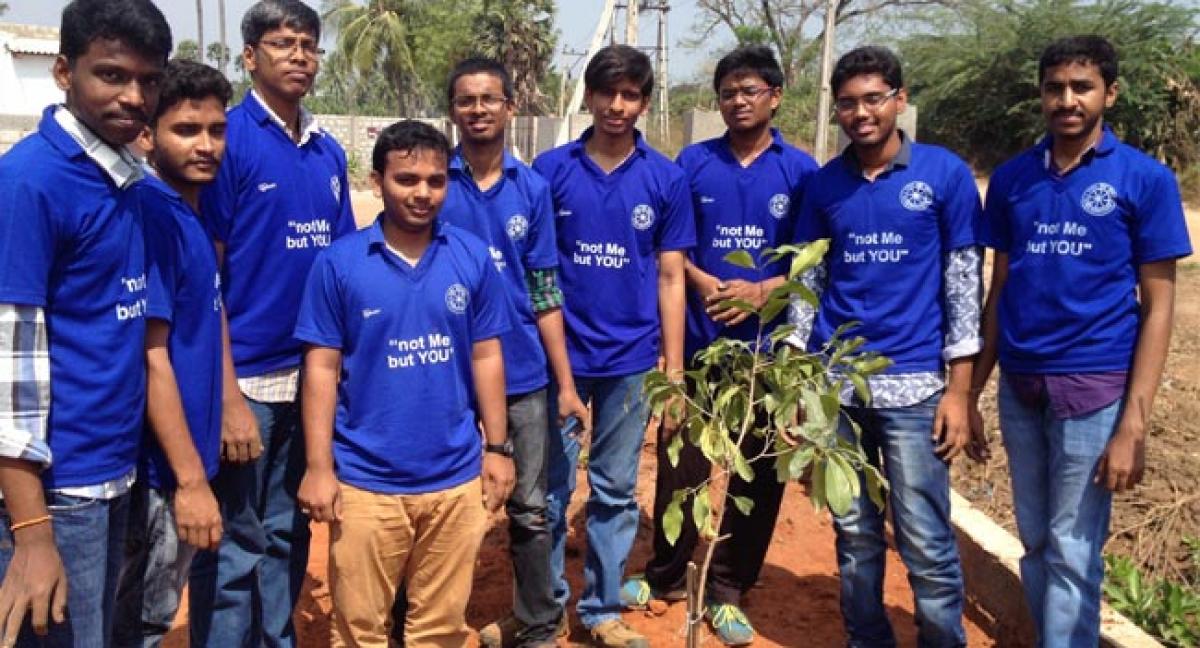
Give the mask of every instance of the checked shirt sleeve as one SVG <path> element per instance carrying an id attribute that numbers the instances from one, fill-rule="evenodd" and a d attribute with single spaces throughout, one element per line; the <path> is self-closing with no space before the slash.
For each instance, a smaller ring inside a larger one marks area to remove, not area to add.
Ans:
<path id="1" fill-rule="evenodd" d="M 554 268 L 531 269 L 526 272 L 526 284 L 534 312 L 539 313 L 563 306 L 563 295 L 558 285 L 556 272 Z"/>
<path id="2" fill-rule="evenodd" d="M 43 308 L 11 304 L 0 304 L 0 456 L 24 460 L 48 466 L 52 459 L 46 437 L 50 398 L 50 370 L 47 333 Z"/>
<path id="3" fill-rule="evenodd" d="M 948 361 L 977 354 L 982 349 L 981 322 L 982 300 L 982 275 L 983 253 L 982 247 L 971 245 L 948 251 L 944 257 L 944 281 L 945 315 L 947 323 L 947 332 L 943 352 L 943 360 Z"/>

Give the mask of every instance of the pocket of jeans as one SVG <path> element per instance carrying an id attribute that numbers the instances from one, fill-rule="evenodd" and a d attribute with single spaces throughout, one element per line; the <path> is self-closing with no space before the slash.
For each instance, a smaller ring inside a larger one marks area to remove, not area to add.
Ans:
<path id="1" fill-rule="evenodd" d="M 47 509 L 51 514 L 58 513 L 67 513 L 80 511 L 97 505 L 102 501 L 97 498 L 83 497 L 57 494 L 52 494 L 49 498 Z"/>

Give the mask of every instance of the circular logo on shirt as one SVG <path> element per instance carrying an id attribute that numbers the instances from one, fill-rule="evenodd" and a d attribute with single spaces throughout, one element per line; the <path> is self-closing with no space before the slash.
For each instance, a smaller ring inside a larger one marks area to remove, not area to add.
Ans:
<path id="1" fill-rule="evenodd" d="M 340 203 L 341 195 L 340 196 L 341 188 L 341 182 L 338 176 L 335 175 L 330 177 L 330 188 L 335 200 Z"/>
<path id="2" fill-rule="evenodd" d="M 518 241 L 524 239 L 528 230 L 528 220 L 523 214 L 514 214 L 507 222 L 505 230 L 508 236 L 511 240 Z"/>
<path id="3" fill-rule="evenodd" d="M 640 230 L 647 230 L 653 225 L 655 216 L 653 208 L 645 204 L 639 204 L 634 209 L 632 213 L 632 224 L 635 229 Z"/>
<path id="4" fill-rule="evenodd" d="M 1088 213 L 1094 216 L 1104 216 L 1116 209 L 1116 199 L 1117 193 L 1114 187 L 1107 183 L 1100 182 L 1090 185 L 1083 193 L 1081 199 L 1081 206 Z"/>
<path id="5" fill-rule="evenodd" d="M 900 201 L 903 207 L 912 211 L 922 211 L 930 207 L 933 203 L 934 197 L 934 193 L 932 189 L 927 183 L 918 180 L 907 183 L 901 190 L 900 195 Z"/>
<path id="6" fill-rule="evenodd" d="M 780 193 L 772 196 L 769 201 L 769 210 L 772 216 L 777 219 L 781 219 L 786 216 L 790 206 L 790 196 Z"/>
<path id="7" fill-rule="evenodd" d="M 469 303 L 469 292 L 462 284 L 456 283 L 449 286 L 446 292 L 445 299 L 446 304 L 450 311 L 456 314 L 465 314 Z"/>

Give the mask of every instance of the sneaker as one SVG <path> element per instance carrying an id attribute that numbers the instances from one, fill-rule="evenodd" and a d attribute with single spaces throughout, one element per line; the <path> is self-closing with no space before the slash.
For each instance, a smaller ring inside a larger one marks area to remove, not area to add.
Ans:
<path id="1" fill-rule="evenodd" d="M 592 646 L 602 648 L 650 648 L 648 641 L 644 636 L 634 630 L 621 619 L 617 618 L 602 622 L 590 630 Z"/>
<path id="2" fill-rule="evenodd" d="M 716 635 L 721 642 L 728 646 L 738 646 L 750 644 L 755 636 L 754 630 L 744 613 L 737 605 L 729 604 L 708 603 L 705 607 L 705 615 L 709 620 Z"/>
<path id="3" fill-rule="evenodd" d="M 487 625 L 479 630 L 479 641 L 481 645 L 490 648 L 514 648 L 521 645 L 521 635 L 528 626 L 511 612 L 503 618 Z M 555 646 L 557 638 L 565 638 L 569 633 L 569 627 L 566 612 L 560 616 L 555 632 L 555 637 L 547 640 L 546 646 Z"/>
<path id="4" fill-rule="evenodd" d="M 681 589 L 672 590 L 665 592 L 661 592 L 652 587 L 644 574 L 634 574 L 623 583 L 619 593 L 620 603 L 625 610 L 642 610 L 646 609 L 650 601 L 656 599 L 670 602 L 686 600 L 686 592 Z"/>

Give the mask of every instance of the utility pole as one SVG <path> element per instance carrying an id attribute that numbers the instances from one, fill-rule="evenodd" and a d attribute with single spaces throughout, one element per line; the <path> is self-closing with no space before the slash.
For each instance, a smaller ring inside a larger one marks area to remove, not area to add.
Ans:
<path id="1" fill-rule="evenodd" d="M 570 117 L 577 109 L 583 98 L 584 90 L 584 77 L 582 73 L 577 79 L 555 140 L 557 145 L 565 144 L 568 140 L 570 133 Z M 604 38 L 605 32 L 611 28 L 616 0 L 606 0 L 600 16 L 584 61 L 589 61 L 596 53 L 600 49 L 600 45 Z"/>
<path id="2" fill-rule="evenodd" d="M 198 45 L 198 62 L 203 63 L 205 56 L 203 22 L 203 0 L 196 0 L 197 26 L 197 33 L 198 37 L 197 41 Z"/>
<path id="3" fill-rule="evenodd" d="M 818 162 L 823 164 L 829 157 L 828 147 L 831 95 L 830 77 L 832 70 L 838 0 L 827 0 L 826 7 L 824 33 L 820 71 L 820 87 L 817 112 L 816 132 L 814 146 L 814 154 Z"/>
<path id="4" fill-rule="evenodd" d="M 218 0 L 219 28 L 219 36 L 224 56 L 219 62 L 222 74 L 226 74 L 227 64 L 232 57 L 232 53 L 228 46 L 226 30 L 225 0 Z"/>
<path id="5" fill-rule="evenodd" d="M 639 5 L 639 0 L 628 0 L 626 4 L 626 21 L 625 44 L 637 48 L 639 37 L 638 33 Z"/>
<path id="6" fill-rule="evenodd" d="M 658 12 L 657 58 L 656 75 L 658 79 L 658 103 L 656 113 L 660 137 L 660 141 L 667 142 L 669 137 L 669 108 L 668 51 L 667 35 L 669 4 L 668 0 L 661 0 L 656 8 Z"/>

